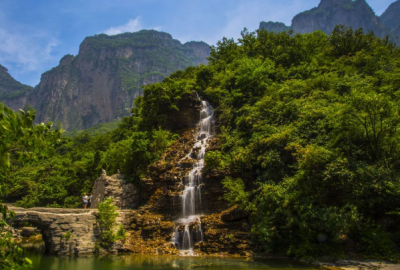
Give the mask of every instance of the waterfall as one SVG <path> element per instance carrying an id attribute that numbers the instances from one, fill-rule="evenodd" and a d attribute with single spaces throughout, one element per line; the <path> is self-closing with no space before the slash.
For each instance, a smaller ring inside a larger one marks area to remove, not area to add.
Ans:
<path id="1" fill-rule="evenodd" d="M 192 254 L 194 244 L 203 241 L 203 232 L 201 226 L 200 218 L 202 210 L 202 201 L 201 197 L 202 189 L 202 170 L 204 166 L 204 158 L 207 145 L 211 136 L 214 123 L 214 111 L 212 107 L 207 101 L 201 100 L 199 96 L 198 97 L 202 104 L 200 114 L 200 120 L 198 124 L 198 130 L 196 134 L 196 141 L 189 154 L 184 158 L 191 158 L 195 160 L 193 167 L 190 171 L 187 176 L 182 182 L 184 189 L 181 196 L 182 210 L 181 216 L 176 223 L 173 241 L 182 254 Z"/>

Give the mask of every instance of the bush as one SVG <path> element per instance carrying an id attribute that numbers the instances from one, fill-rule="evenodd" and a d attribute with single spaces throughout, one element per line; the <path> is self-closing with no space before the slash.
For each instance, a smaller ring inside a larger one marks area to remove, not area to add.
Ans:
<path id="1" fill-rule="evenodd" d="M 114 230 L 116 223 L 116 219 L 118 215 L 117 208 L 113 202 L 113 198 L 106 198 L 103 202 L 99 203 L 98 208 L 99 214 L 98 219 L 98 223 L 100 231 L 100 246 L 107 250 L 109 250 L 117 239 L 117 237 L 114 232 Z"/>

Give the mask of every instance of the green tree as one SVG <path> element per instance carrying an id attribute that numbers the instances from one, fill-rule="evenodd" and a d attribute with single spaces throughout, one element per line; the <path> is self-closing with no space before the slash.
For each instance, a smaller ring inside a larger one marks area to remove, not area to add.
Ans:
<path id="1" fill-rule="evenodd" d="M 35 115 L 35 111 L 29 111 L 25 112 L 21 110 L 19 114 L 15 113 L 7 107 L 0 103 L 0 195 L 0 199 L 4 194 L 4 183 L 7 178 L 13 165 L 11 159 L 16 163 L 22 162 L 27 163 L 45 157 L 51 153 L 54 146 L 59 142 L 60 137 L 62 130 L 51 130 L 52 123 L 45 124 L 41 124 L 34 126 L 33 122 Z M 8 225 L 6 222 L 7 218 L 13 217 L 13 213 L 4 205 L 0 203 L 0 210 L 2 217 L 0 221 L 0 235 L 2 236 L 0 242 L 0 269 L 14 269 L 31 264 L 31 260 L 24 258 L 21 248 L 12 240 Z"/>
<path id="2" fill-rule="evenodd" d="M 103 202 L 99 203 L 98 208 L 99 213 L 98 220 L 99 227 L 100 231 L 100 236 L 101 238 L 100 245 L 107 250 L 109 250 L 117 239 L 117 236 L 114 231 L 116 224 L 116 219 L 118 215 L 117 208 L 113 202 L 113 198 L 106 198 Z"/>

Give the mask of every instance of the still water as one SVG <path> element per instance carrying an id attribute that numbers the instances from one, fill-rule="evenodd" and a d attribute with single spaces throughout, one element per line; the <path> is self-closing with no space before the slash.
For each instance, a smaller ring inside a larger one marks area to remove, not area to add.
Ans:
<path id="1" fill-rule="evenodd" d="M 290 262 L 282 260 L 251 260 L 231 258 L 199 257 L 156 256 L 144 255 L 137 255 L 101 256 L 77 257 L 72 256 L 68 257 L 64 256 L 62 257 L 43 255 L 44 256 L 29 254 L 34 263 L 33 268 L 26 269 L 43 270 L 114 270 L 159 269 L 165 270 L 180 269 L 189 269 L 226 270 L 230 269 L 253 270 L 259 269 L 280 270 L 315 270 L 320 268 L 315 267 L 298 263 Z"/>
<path id="2" fill-rule="evenodd" d="M 158 256 L 154 255 L 135 255 L 131 254 L 127 255 L 109 256 L 84 256 L 80 257 L 72 256 L 56 256 L 44 255 L 44 243 L 41 241 L 30 241 L 22 244 L 25 251 L 25 255 L 33 261 L 33 267 L 25 268 L 32 270 L 126 270 L 135 270 L 139 269 L 144 270 L 154 270 L 159 269 L 161 270 L 184 269 L 231 270 L 235 269 L 246 270 L 266 269 L 271 270 L 316 270 L 321 268 L 295 262 L 291 262 L 286 260 L 252 260 L 233 258 L 209 257 L 190 257 L 168 256 L 162 255 Z"/>

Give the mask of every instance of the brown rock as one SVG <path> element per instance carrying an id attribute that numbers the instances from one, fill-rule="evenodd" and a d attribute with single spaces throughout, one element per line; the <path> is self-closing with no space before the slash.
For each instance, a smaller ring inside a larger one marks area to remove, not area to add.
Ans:
<path id="1" fill-rule="evenodd" d="M 222 213 L 221 217 L 222 221 L 227 222 L 234 221 L 246 218 L 248 217 L 248 214 L 237 205 L 236 205 L 223 212 Z"/>
<path id="2" fill-rule="evenodd" d="M 37 230 L 35 227 L 23 227 L 21 231 L 21 236 L 25 237 L 29 237 L 35 234 L 36 234 Z"/>

